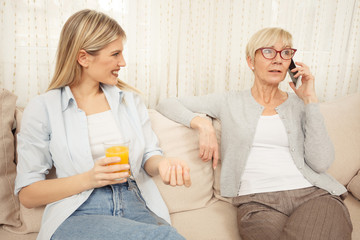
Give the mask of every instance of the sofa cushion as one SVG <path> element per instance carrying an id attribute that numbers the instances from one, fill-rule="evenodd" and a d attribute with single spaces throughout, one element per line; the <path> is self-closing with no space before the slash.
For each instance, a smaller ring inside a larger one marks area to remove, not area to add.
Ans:
<path id="1" fill-rule="evenodd" d="M 4 224 L 12 226 L 20 226 L 19 213 L 19 202 L 17 197 L 15 197 L 13 193 L 14 189 L 14 182 L 16 175 L 16 166 L 14 162 L 15 151 L 14 144 L 14 138 L 12 130 L 15 120 L 16 96 L 3 88 L 0 92 L 0 203 L 0 224 Z"/>
<path id="2" fill-rule="evenodd" d="M 241 240 L 238 230 L 237 223 L 237 209 L 231 204 L 219 200 L 203 208 L 190 211 L 175 213 L 171 215 L 171 220 L 173 225 L 178 231 L 182 235 L 188 240 Z"/>
<path id="3" fill-rule="evenodd" d="M 45 206 L 29 209 L 25 207 L 20 203 L 20 215 L 21 225 L 20 227 L 8 226 L 4 226 L 4 229 L 8 231 L 9 232 L 16 233 L 17 235 L 22 234 L 35 233 L 39 232 L 41 223 L 41 219 L 44 211 Z"/>
<path id="4" fill-rule="evenodd" d="M 37 208 L 30 208 L 32 209 L 27 208 L 20 203 L 20 217 L 21 225 L 20 227 L 8 226 L 4 226 L 4 229 L 10 232 L 12 232 L 18 234 L 24 234 L 35 233 L 39 232 L 40 229 L 42 216 L 45 208 L 45 206 L 35 207 Z M 56 178 L 56 175 L 55 168 L 52 168 L 49 173 L 46 177 L 47 179 L 51 179 Z"/>
<path id="5" fill-rule="evenodd" d="M 347 186 L 348 191 L 352 193 L 356 198 L 360 200 L 360 171 L 352 178 Z"/>
<path id="6" fill-rule="evenodd" d="M 190 188 L 182 187 L 172 187 L 164 184 L 159 176 L 153 178 L 158 187 L 163 198 L 168 207 L 170 213 L 186 211 L 203 207 L 212 202 L 213 192 L 212 188 L 213 180 L 213 172 L 211 162 L 204 162 L 199 158 L 198 139 L 198 135 L 196 131 L 168 119 L 155 110 L 149 108 L 149 115 L 152 125 L 153 130 L 158 137 L 160 146 L 163 151 L 165 157 L 175 157 L 187 161 L 190 168 L 190 174 L 192 182 L 192 186 Z"/>
<path id="7" fill-rule="evenodd" d="M 360 168 L 360 156 L 359 152 L 360 134 L 360 94 L 354 94 L 338 98 L 332 101 L 326 102 L 320 104 L 320 109 L 324 117 L 325 123 L 330 137 L 334 145 L 335 151 L 335 160 L 327 172 L 337 179 L 341 183 L 346 186 L 359 170 Z"/>

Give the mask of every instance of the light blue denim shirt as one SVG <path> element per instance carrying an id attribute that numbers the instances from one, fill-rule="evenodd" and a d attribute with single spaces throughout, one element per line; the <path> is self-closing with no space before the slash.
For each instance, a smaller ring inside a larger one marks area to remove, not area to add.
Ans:
<path id="1" fill-rule="evenodd" d="M 17 137 L 18 141 L 17 151 L 18 155 L 17 175 L 15 183 L 15 195 L 19 192 L 22 188 L 40 180 L 44 180 L 50 169 L 55 166 L 57 178 L 66 177 L 82 173 L 91 169 L 94 165 L 89 140 L 86 113 L 78 108 L 74 97 L 69 87 L 64 87 L 59 89 L 52 90 L 35 98 L 30 101 L 23 114 L 21 130 Z M 168 210 L 155 184 L 143 168 L 146 161 L 153 155 L 163 155 L 159 147 L 157 137 L 152 129 L 147 109 L 137 94 L 130 92 L 123 91 L 114 86 L 101 85 L 119 129 L 130 141 L 130 152 L 129 159 L 132 173 L 149 208 L 156 214 L 170 223 Z M 93 190 L 88 190 L 72 196 L 47 205 L 43 215 L 41 228 L 37 239 L 41 240 L 50 239 L 57 227 L 83 203 L 87 200 Z"/>

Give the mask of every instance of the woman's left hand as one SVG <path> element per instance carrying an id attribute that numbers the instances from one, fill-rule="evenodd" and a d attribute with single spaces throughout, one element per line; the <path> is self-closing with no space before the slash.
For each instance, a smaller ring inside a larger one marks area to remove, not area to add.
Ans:
<path id="1" fill-rule="evenodd" d="M 158 167 L 159 173 L 164 183 L 168 185 L 175 186 L 180 186 L 184 185 L 187 187 L 191 187 L 190 169 L 187 164 L 183 161 L 175 158 L 163 158 L 163 160 L 159 163 Z"/>
<path id="2" fill-rule="evenodd" d="M 293 76 L 296 77 L 300 77 L 301 75 L 301 84 L 297 89 L 294 83 L 292 82 L 289 83 L 291 88 L 292 88 L 297 95 L 297 96 L 303 100 L 305 104 L 316 102 L 318 102 L 318 101 L 315 90 L 315 80 L 313 75 L 312 75 L 308 66 L 301 62 L 296 62 L 297 67 L 291 70 L 293 72 L 299 71 Z"/>

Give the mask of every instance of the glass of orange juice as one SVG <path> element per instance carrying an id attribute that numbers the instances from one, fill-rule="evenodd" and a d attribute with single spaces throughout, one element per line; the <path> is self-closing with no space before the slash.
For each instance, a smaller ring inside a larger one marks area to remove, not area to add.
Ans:
<path id="1" fill-rule="evenodd" d="M 121 141 L 117 142 L 107 142 L 103 143 L 105 151 L 105 156 L 108 157 L 119 157 L 120 159 L 120 161 L 115 163 L 111 163 L 110 165 L 119 164 L 129 164 L 129 142 L 127 141 Z M 126 169 L 128 170 L 122 170 L 118 172 L 128 172 L 129 174 L 129 176 L 131 176 L 131 172 L 130 169 Z"/>

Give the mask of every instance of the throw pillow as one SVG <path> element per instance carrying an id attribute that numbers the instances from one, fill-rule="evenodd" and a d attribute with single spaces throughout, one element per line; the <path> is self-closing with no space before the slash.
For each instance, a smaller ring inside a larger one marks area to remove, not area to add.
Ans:
<path id="1" fill-rule="evenodd" d="M 360 200 L 360 171 L 359 171 L 356 176 L 352 178 L 347 187 L 348 191 L 352 193 L 356 198 Z"/>
<path id="2" fill-rule="evenodd" d="M 4 89 L 0 90 L 0 224 L 3 224 L 13 226 L 20 226 L 19 211 L 19 202 L 17 197 L 13 194 L 14 190 L 14 182 L 16 175 L 16 166 L 14 162 L 15 151 L 14 144 L 14 136 L 12 132 L 12 128 L 15 120 L 16 96 L 10 92 Z"/>
<path id="3" fill-rule="evenodd" d="M 164 156 L 170 157 L 174 157 L 185 160 L 190 168 L 190 173 L 192 184 L 190 188 L 182 187 L 174 187 L 164 184 L 159 176 L 153 178 L 158 187 L 163 198 L 168 207 L 170 213 L 185 211 L 204 207 L 213 202 L 213 192 L 212 188 L 213 180 L 212 162 L 204 162 L 199 158 L 198 135 L 196 131 L 170 120 L 155 110 L 149 108 L 149 115 L 152 125 L 153 130 L 158 137 L 160 146 L 163 150 Z"/>
<path id="4" fill-rule="evenodd" d="M 345 186 L 347 185 L 360 169 L 360 157 L 359 153 L 360 133 L 360 110 L 360 94 L 353 94 L 338 98 L 332 101 L 326 102 L 320 104 L 320 109 L 324 117 L 324 120 L 330 137 L 334 145 L 335 151 L 335 160 L 327 172 L 330 174 Z"/>

